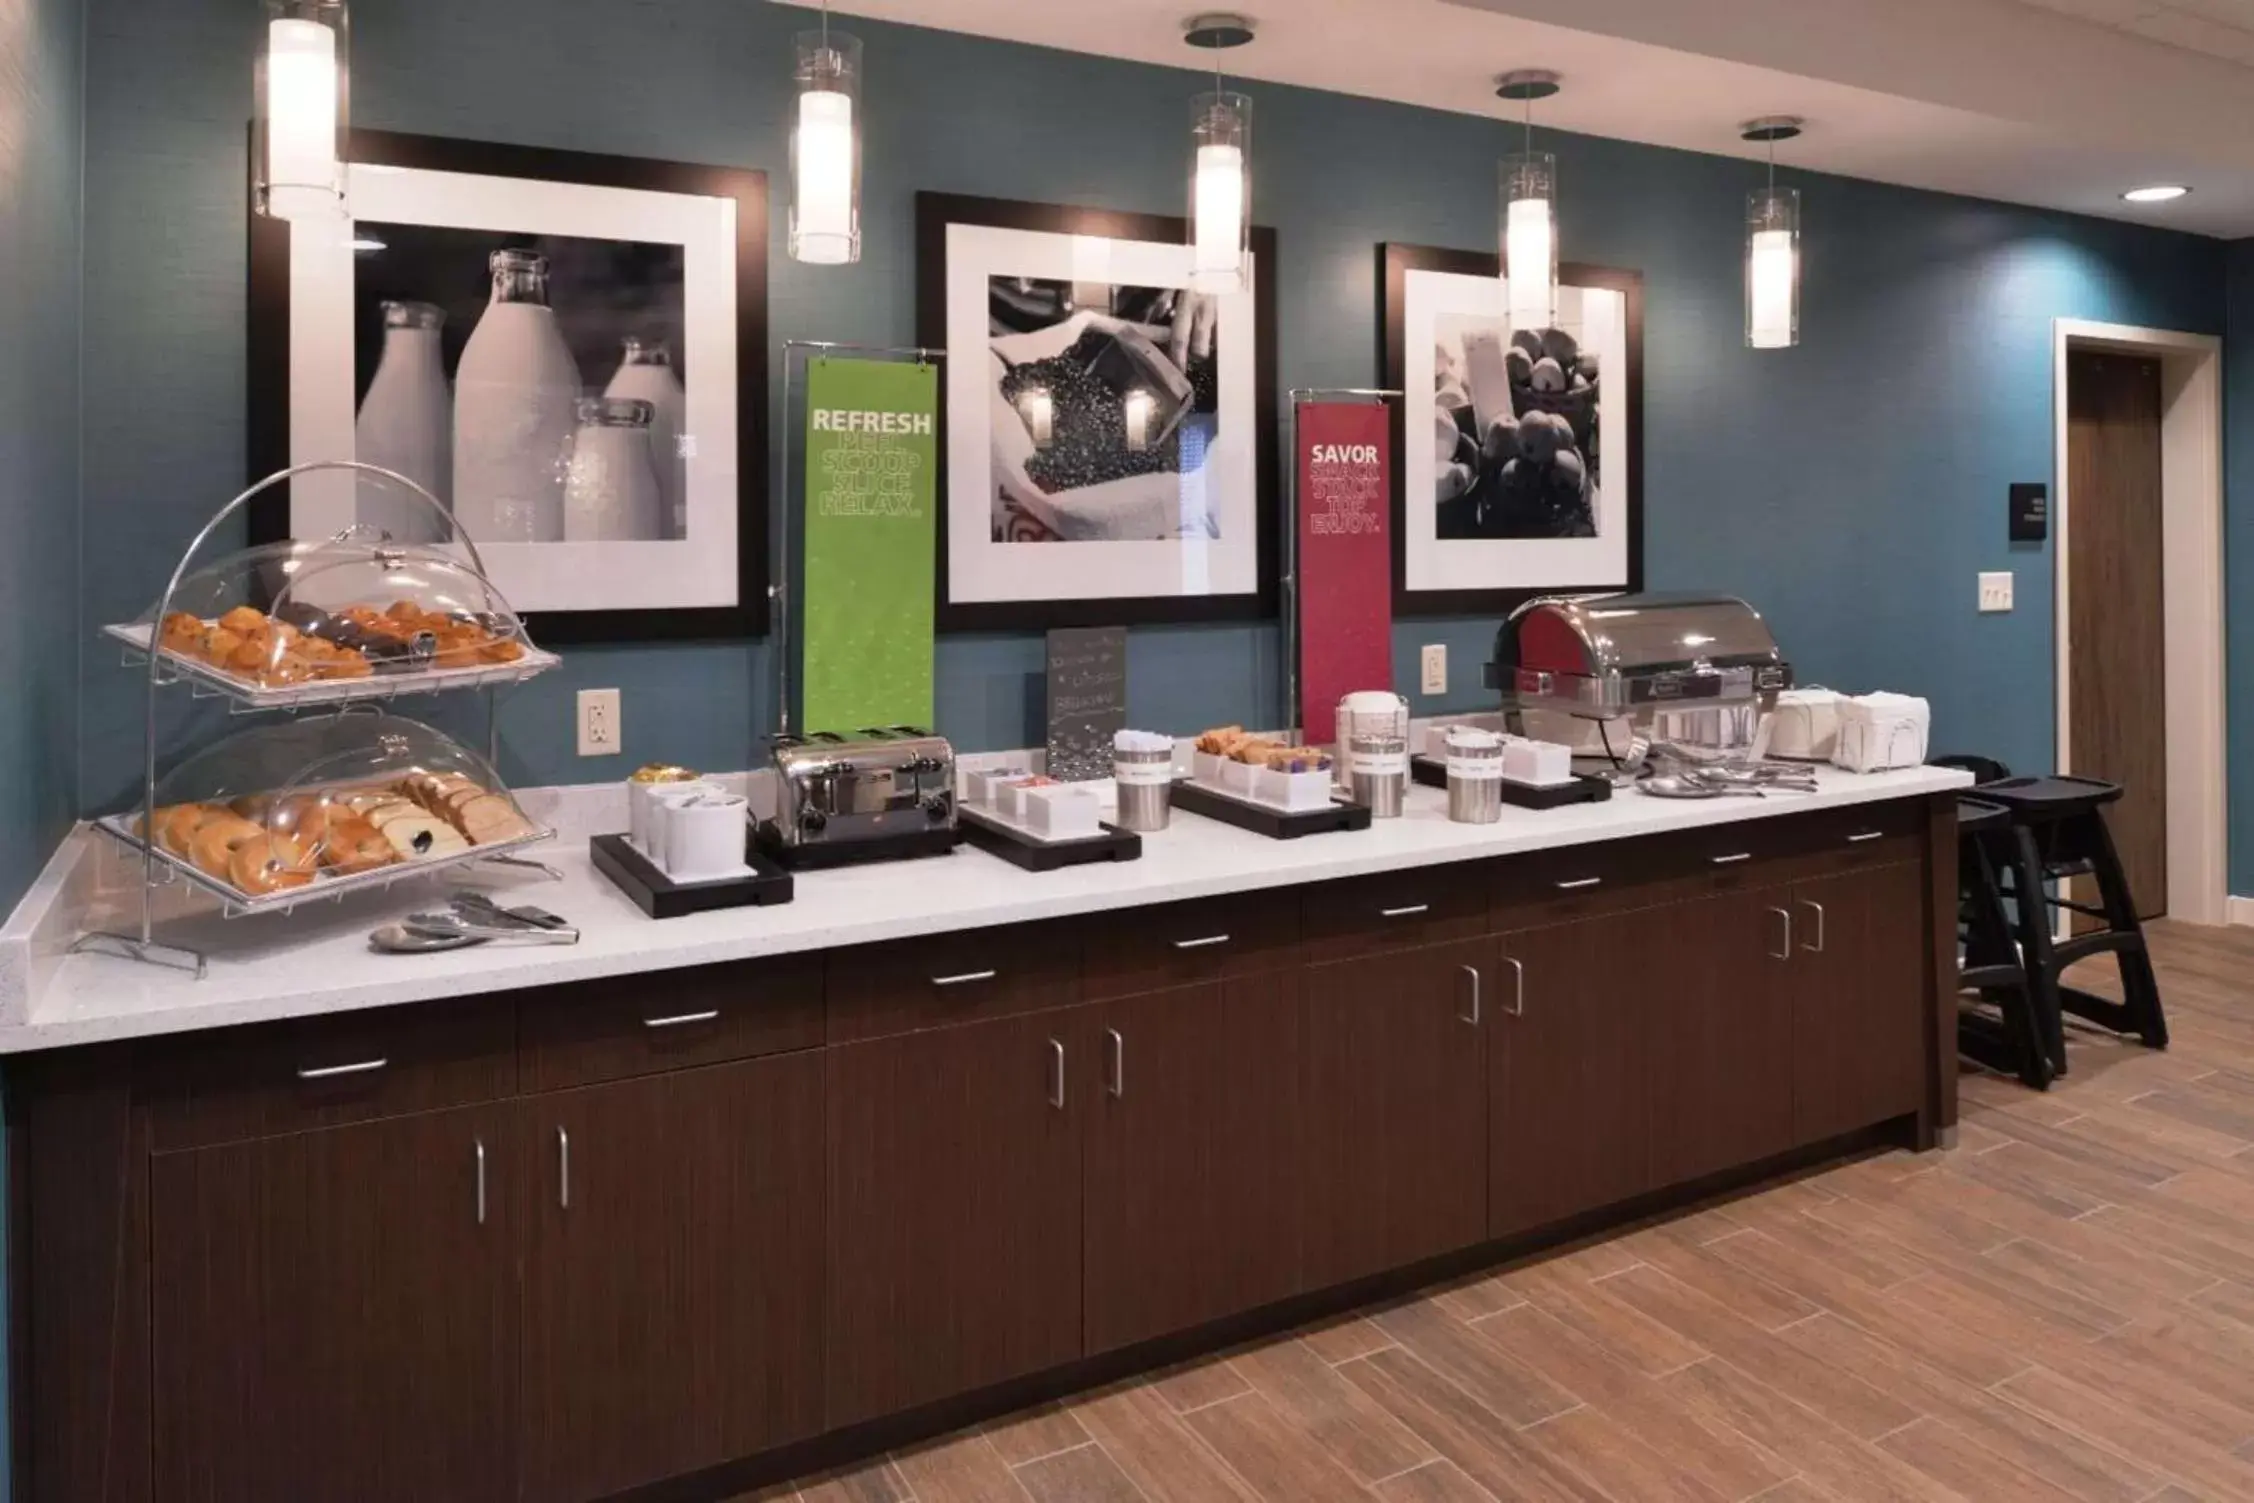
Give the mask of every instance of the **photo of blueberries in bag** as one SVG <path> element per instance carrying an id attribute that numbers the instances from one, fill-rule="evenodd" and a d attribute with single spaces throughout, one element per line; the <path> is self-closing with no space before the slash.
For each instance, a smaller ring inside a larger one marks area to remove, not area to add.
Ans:
<path id="1" fill-rule="evenodd" d="M 1444 313 L 1436 319 L 1434 436 L 1435 532 L 1440 539 L 1588 538 L 1598 535 L 1601 367 L 1598 358 L 1564 328 L 1512 331 L 1504 318 Z"/>

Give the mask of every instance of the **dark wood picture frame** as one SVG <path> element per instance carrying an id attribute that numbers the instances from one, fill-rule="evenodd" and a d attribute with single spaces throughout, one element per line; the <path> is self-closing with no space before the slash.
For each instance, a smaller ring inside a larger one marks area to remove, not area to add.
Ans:
<path id="1" fill-rule="evenodd" d="M 1406 403 L 1392 403 L 1394 465 L 1389 481 L 1392 552 L 1393 605 L 1396 616 L 1481 615 L 1506 616 L 1527 600 L 1548 595 L 1614 590 L 1641 591 L 1644 582 L 1643 455 L 1644 418 L 1643 399 L 1644 277 L 1640 271 L 1566 262 L 1559 267 L 1560 283 L 1621 291 L 1626 298 L 1626 387 L 1628 394 L 1625 443 L 1629 472 L 1626 503 L 1627 582 L 1479 590 L 1412 590 L 1407 587 L 1406 497 L 1403 479 L 1407 457 Z M 1501 277 L 1499 255 L 1384 242 L 1377 249 L 1382 386 L 1406 391 L 1405 296 L 1407 275 L 1411 270 L 1493 278 Z"/>
<path id="2" fill-rule="evenodd" d="M 767 175 L 762 171 L 355 129 L 349 137 L 348 158 L 355 163 L 731 199 L 736 203 L 737 604 L 673 609 L 539 611 L 524 616 L 532 638 L 544 644 L 763 637 L 770 631 L 771 546 L 768 495 L 768 276 L 769 221 Z M 290 238 L 288 224 L 252 214 L 249 227 L 248 408 L 247 433 L 248 484 L 289 466 Z M 250 542 L 280 541 L 292 536 L 290 487 L 285 482 L 253 500 L 250 510 Z"/>
<path id="3" fill-rule="evenodd" d="M 1256 589 L 1248 593 L 1210 596 L 1103 597 L 954 604 L 949 597 L 948 409 L 945 382 L 941 385 L 937 491 L 939 507 L 935 624 L 941 632 L 1259 620 L 1277 615 L 1281 498 L 1275 353 L 1277 236 L 1273 228 L 1254 226 L 1250 236 L 1256 268 L 1254 295 L 1255 341 Z M 946 228 L 954 224 L 1171 244 L 1184 244 L 1189 226 L 1183 218 L 927 192 L 916 194 L 916 343 L 931 349 L 946 345 Z"/>

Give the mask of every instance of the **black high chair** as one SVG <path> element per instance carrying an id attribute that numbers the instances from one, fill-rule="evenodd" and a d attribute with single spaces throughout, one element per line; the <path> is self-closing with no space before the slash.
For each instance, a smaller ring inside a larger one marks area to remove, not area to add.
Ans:
<path id="1" fill-rule="evenodd" d="M 2021 944 L 2003 901 L 1999 870 L 2011 858 L 2015 842 L 2009 809 L 1966 797 L 1958 803 L 1960 993 L 1977 992 L 1995 1015 L 1967 1006 L 1959 1007 L 1959 1053 L 2002 1073 L 2014 1075 L 2033 1090 L 2047 1090 L 2055 1075 L 2041 1019 L 2058 1011 L 2055 995 L 2044 1005 L 2033 994 L 2036 983 L 2021 962 Z"/>

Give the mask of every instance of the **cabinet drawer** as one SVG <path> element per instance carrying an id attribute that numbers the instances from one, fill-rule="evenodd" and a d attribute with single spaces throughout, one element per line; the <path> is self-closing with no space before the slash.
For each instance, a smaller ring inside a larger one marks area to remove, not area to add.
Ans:
<path id="1" fill-rule="evenodd" d="M 829 952 L 827 976 L 829 1042 L 840 1043 L 1008 1016 L 1077 1002 L 1080 996 L 1080 929 L 1076 923 L 1059 922 L 985 928 Z"/>
<path id="2" fill-rule="evenodd" d="M 1305 957 L 1310 964 L 1334 961 L 1382 951 L 1476 937 L 1486 932 L 1491 878 L 1484 863 L 1460 863 L 1326 883 L 1306 889 L 1302 909 Z"/>
<path id="3" fill-rule="evenodd" d="M 1091 926 L 1087 938 L 1083 995 L 1091 999 L 1129 995 L 1295 967 L 1300 961 L 1300 899 L 1297 891 L 1287 890 L 1122 910 Z"/>
<path id="4" fill-rule="evenodd" d="M 824 1039 L 822 958 L 818 953 L 608 979 L 525 992 L 518 1003 L 523 1089 L 541 1092 L 820 1046 Z"/>
<path id="5" fill-rule="evenodd" d="M 436 1002 L 223 1030 L 152 1048 L 140 1058 L 140 1092 L 149 1105 L 153 1147 L 161 1152 L 503 1099 L 517 1093 L 516 999 L 502 996 Z"/>
<path id="6" fill-rule="evenodd" d="M 1677 886 L 1714 868 L 1710 856 L 1735 854 L 1728 850 L 1709 851 L 1700 843 L 1671 835 L 1595 842 L 1510 857 L 1494 864 L 1491 888 L 1496 928 L 1505 930 L 1669 900 Z"/>

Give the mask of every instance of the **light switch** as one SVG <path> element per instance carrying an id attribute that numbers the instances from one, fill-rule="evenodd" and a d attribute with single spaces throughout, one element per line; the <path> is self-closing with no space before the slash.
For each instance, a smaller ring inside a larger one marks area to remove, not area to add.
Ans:
<path id="1" fill-rule="evenodd" d="M 1444 695 L 1447 691 L 1447 649 L 1445 644 L 1427 644 L 1421 650 L 1421 691 L 1427 695 Z"/>
<path id="2" fill-rule="evenodd" d="M 1982 613 L 1999 613 L 2013 611 L 2013 595 L 2014 575 L 2008 571 L 1980 573 L 1978 577 L 1978 610 Z"/>

